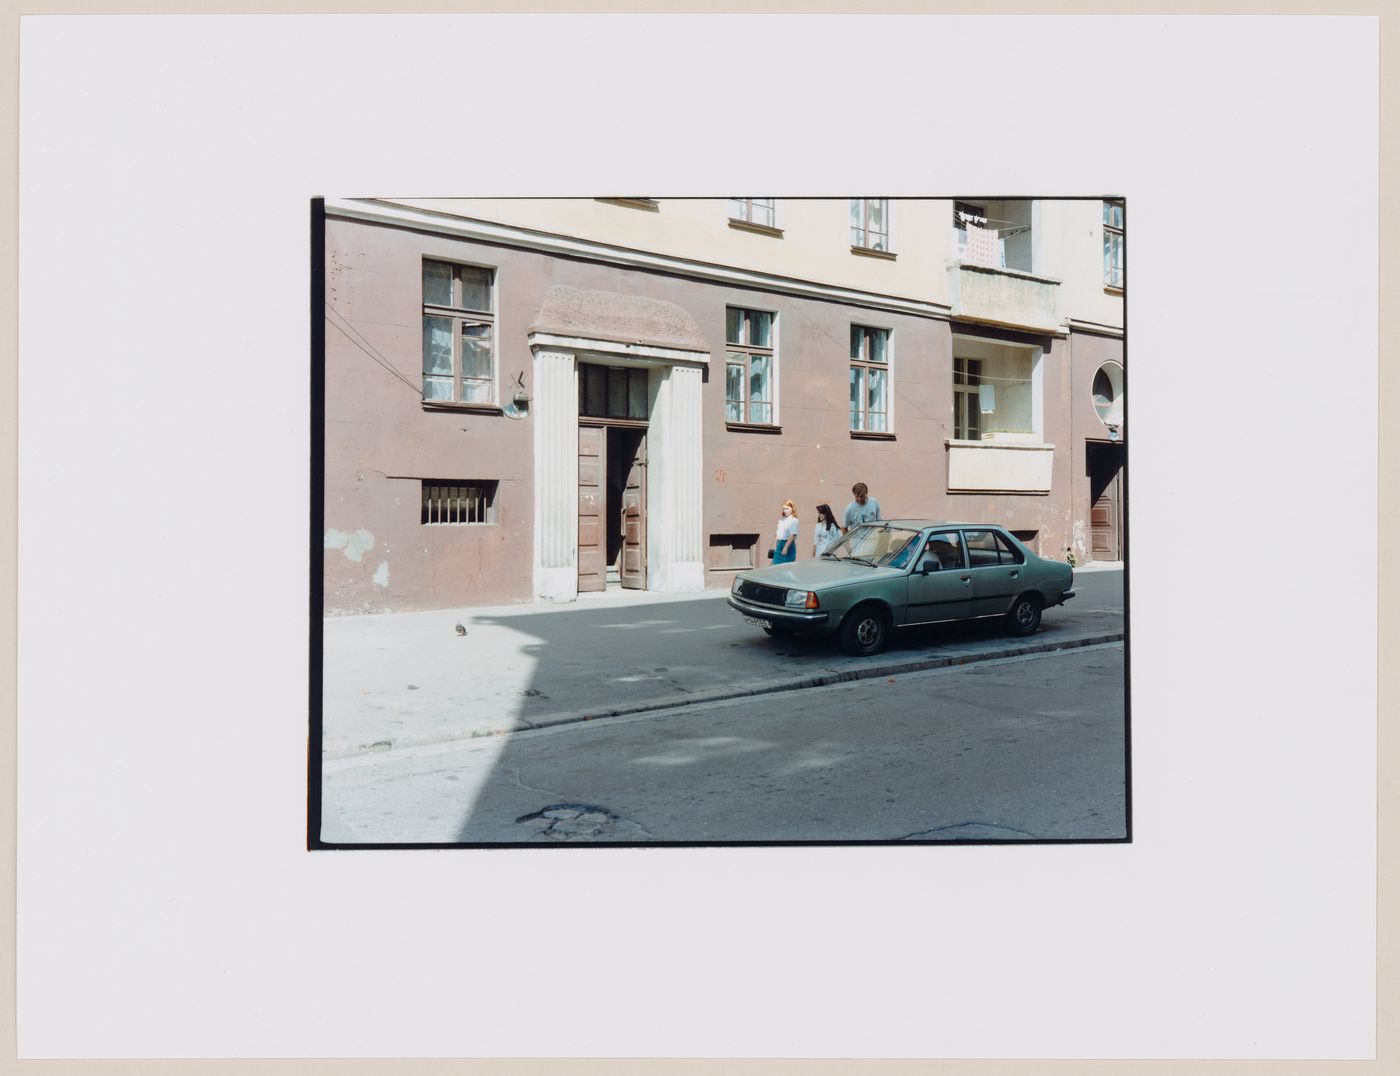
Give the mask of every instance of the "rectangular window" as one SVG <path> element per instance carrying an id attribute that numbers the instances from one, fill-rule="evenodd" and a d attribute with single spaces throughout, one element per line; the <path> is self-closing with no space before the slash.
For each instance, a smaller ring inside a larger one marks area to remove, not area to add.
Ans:
<path id="1" fill-rule="evenodd" d="M 427 401 L 495 405 L 494 292 L 494 269 L 423 261 L 423 398 Z"/>
<path id="2" fill-rule="evenodd" d="M 709 548 L 708 569 L 714 571 L 744 570 L 756 567 L 755 551 L 758 540 L 758 534 L 711 534 L 709 538 Z"/>
<path id="3" fill-rule="evenodd" d="M 1125 288 L 1125 203 L 1119 200 L 1103 201 L 1104 273 L 1104 282 L 1106 286 L 1118 289 Z"/>
<path id="4" fill-rule="evenodd" d="M 890 251 L 889 232 L 889 208 L 887 199 L 850 199 L 850 244 L 855 247 L 885 252 Z"/>
<path id="5" fill-rule="evenodd" d="M 579 415 L 589 417 L 644 420 L 649 418 L 648 372 L 643 369 L 613 367 L 590 363 L 581 363 L 579 367 Z"/>
<path id="6" fill-rule="evenodd" d="M 495 508 L 497 481 L 423 479 L 422 484 L 422 501 L 420 523 L 424 525 L 452 525 L 496 523 Z"/>
<path id="7" fill-rule="evenodd" d="M 726 422 L 771 425 L 775 423 L 773 393 L 776 358 L 773 340 L 773 313 L 728 307 L 726 314 Z"/>
<path id="8" fill-rule="evenodd" d="M 854 431 L 888 432 L 888 420 L 889 330 L 853 325 L 850 329 L 850 429 Z"/>
<path id="9" fill-rule="evenodd" d="M 980 397 L 982 360 L 954 357 L 954 438 L 962 440 L 981 440 L 981 414 Z"/>
<path id="10" fill-rule="evenodd" d="M 1034 530 L 1013 530 L 1012 534 L 1035 553 L 1039 553 L 1038 544 L 1038 531 Z"/>
<path id="11" fill-rule="evenodd" d="M 776 228 L 775 198 L 729 198 L 729 214 L 731 219 L 771 228 Z"/>

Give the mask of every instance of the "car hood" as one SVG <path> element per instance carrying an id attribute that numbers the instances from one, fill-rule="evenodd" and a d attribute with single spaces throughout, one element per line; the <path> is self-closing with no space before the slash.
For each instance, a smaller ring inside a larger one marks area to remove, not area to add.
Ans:
<path id="1" fill-rule="evenodd" d="M 905 570 L 886 567 L 873 567 L 867 564 L 818 558 L 741 572 L 739 577 L 767 585 L 804 590 L 816 590 L 906 574 Z"/>

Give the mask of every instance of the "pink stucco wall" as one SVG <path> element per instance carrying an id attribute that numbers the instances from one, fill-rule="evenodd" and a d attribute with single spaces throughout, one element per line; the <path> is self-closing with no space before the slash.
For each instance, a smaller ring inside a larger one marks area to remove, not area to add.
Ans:
<path id="1" fill-rule="evenodd" d="M 1074 436 L 1071 443 L 1072 467 L 1069 477 L 1072 483 L 1072 507 L 1071 537 L 1077 524 L 1087 548 L 1090 528 L 1089 513 L 1091 493 L 1087 459 L 1087 444 L 1094 443 L 1106 445 L 1112 444 L 1107 426 L 1100 420 L 1093 405 L 1092 390 L 1095 375 L 1104 362 L 1114 362 L 1126 368 L 1124 343 L 1122 339 L 1086 333 L 1075 333 L 1070 336 L 1073 359 L 1073 377 L 1068 393 L 1068 401 Z M 1118 444 L 1127 445 L 1127 423 L 1119 427 L 1120 440 Z M 1070 544 L 1068 537 L 1062 545 Z"/>
<path id="2" fill-rule="evenodd" d="M 330 613 L 423 609 L 525 601 L 532 599 L 533 415 L 520 419 L 471 412 L 426 410 L 421 402 L 421 264 L 424 257 L 494 266 L 497 271 L 497 351 L 502 392 L 508 397 L 518 375 L 533 397 L 528 329 L 546 290 L 554 284 L 654 298 L 679 305 L 694 318 L 713 356 L 702 399 L 704 545 L 711 534 L 758 533 L 761 564 L 784 498 L 797 502 L 802 523 L 800 555 L 808 555 L 815 503 L 826 499 L 840 516 L 855 481 L 865 481 L 887 515 L 996 520 L 1016 530 L 1038 530 L 1041 553 L 1058 557 L 1067 545 L 1081 497 L 1082 443 L 1079 382 L 1088 375 L 1067 340 L 1055 342 L 1045 357 L 1045 440 L 1056 444 L 1053 490 L 1049 495 L 949 495 L 945 447 L 952 423 L 952 331 L 948 322 L 781 295 L 370 224 L 327 220 L 325 610 Z M 778 325 L 779 434 L 726 429 L 724 418 L 725 311 L 728 305 L 774 311 Z M 891 329 L 895 441 L 853 439 L 848 428 L 849 331 L 852 323 Z M 434 528 L 418 522 L 422 478 L 497 480 L 497 524 Z M 711 570 L 707 585 L 728 588 L 732 574 Z"/>

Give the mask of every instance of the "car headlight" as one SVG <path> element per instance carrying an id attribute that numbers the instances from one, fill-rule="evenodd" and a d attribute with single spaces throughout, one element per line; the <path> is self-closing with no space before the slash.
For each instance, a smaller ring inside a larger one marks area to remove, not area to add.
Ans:
<path id="1" fill-rule="evenodd" d="M 785 599 L 785 606 L 789 608 L 802 609 L 815 609 L 819 607 L 818 599 L 816 593 L 808 591 L 788 590 Z"/>
<path id="2" fill-rule="evenodd" d="M 737 576 L 733 581 L 731 588 L 731 593 L 738 594 L 740 589 L 740 580 Z"/>

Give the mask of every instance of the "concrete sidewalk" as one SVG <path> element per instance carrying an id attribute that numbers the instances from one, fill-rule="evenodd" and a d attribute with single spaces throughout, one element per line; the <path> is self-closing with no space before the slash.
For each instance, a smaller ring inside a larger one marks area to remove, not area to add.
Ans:
<path id="1" fill-rule="evenodd" d="M 1041 629 L 1028 639 L 1007 636 L 998 621 L 971 622 L 897 631 L 888 650 L 869 659 L 846 656 L 832 640 L 771 640 L 728 608 L 723 590 L 683 596 L 617 590 L 581 596 L 579 602 L 326 618 L 323 623 L 323 758 L 329 760 L 417 745 L 497 735 L 568 722 L 746 695 L 774 692 L 1019 655 L 1094 645 L 1123 639 L 1122 572 L 1077 568 L 1075 600 L 1046 612 Z"/>

